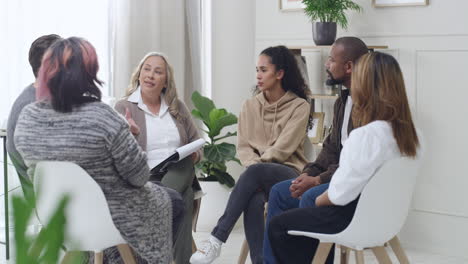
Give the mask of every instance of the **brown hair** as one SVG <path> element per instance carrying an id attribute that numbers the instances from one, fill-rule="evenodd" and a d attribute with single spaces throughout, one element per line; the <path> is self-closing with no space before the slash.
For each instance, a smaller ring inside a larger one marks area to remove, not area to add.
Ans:
<path id="1" fill-rule="evenodd" d="M 32 43 L 30 48 L 29 51 L 29 55 L 28 59 L 33 71 L 34 76 L 37 78 L 39 70 L 42 60 L 43 56 L 48 48 L 56 41 L 61 39 L 62 38 L 58 35 L 54 34 L 49 34 L 51 35 L 45 35 L 38 38 Z"/>
<path id="2" fill-rule="evenodd" d="M 382 120 L 387 121 L 391 124 L 394 136 L 398 145 L 400 152 L 404 155 L 412 157 L 416 156 L 417 149 L 419 142 L 412 118 L 407 98 L 405 86 L 402 73 L 398 63 L 391 55 L 378 52 L 374 52 L 363 55 L 359 60 L 353 71 L 351 79 L 351 94 L 353 102 L 352 118 L 354 127 L 358 127 L 363 126 L 375 120 Z"/>

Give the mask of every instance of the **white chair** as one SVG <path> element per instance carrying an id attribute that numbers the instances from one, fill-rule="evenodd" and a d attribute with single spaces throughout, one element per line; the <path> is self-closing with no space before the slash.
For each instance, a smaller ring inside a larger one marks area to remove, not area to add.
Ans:
<path id="1" fill-rule="evenodd" d="M 68 251 L 89 251 L 95 252 L 95 263 L 102 263 L 103 257 L 103 250 L 113 246 L 117 246 L 122 258 L 126 264 L 135 264 L 135 259 L 127 243 L 116 228 L 111 217 L 107 202 L 101 189 L 88 173 L 76 164 L 69 162 L 43 161 L 37 163 L 34 175 L 34 187 L 37 199 L 36 210 L 40 222 L 47 221 L 55 209 L 61 198 L 66 194 L 70 196 L 70 200 L 66 212 L 66 237 L 65 246 Z M 69 252 L 66 253 L 64 260 L 71 256 Z"/>
<path id="2" fill-rule="evenodd" d="M 413 190 L 416 180 L 418 169 L 418 161 L 408 158 L 399 158 L 387 162 L 378 170 L 365 187 L 362 193 L 353 218 L 351 222 L 347 228 L 338 234 L 325 234 L 292 230 L 287 233 L 291 235 L 297 235 L 311 237 L 321 241 L 313 260 L 312 264 L 319 264 L 324 263 L 331 247 L 333 243 L 344 246 L 344 250 L 351 249 L 356 250 L 356 262 L 360 264 L 364 262 L 362 250 L 366 248 L 371 248 L 381 264 L 386 263 L 391 263 L 384 247 L 385 243 L 389 242 L 398 258 L 401 263 L 408 263 L 408 260 L 396 237 L 403 225 L 407 216 L 411 203 Z M 342 264 L 347 262 L 342 259 Z M 343 254 L 347 258 L 346 253 Z"/>

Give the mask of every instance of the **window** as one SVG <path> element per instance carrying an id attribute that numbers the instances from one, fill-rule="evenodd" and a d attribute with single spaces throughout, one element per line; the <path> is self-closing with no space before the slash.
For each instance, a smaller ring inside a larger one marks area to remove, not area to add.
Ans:
<path id="1" fill-rule="evenodd" d="M 109 0 L 102 0 L 98 1 L 90 0 L 73 1 L 45 0 L 38 1 L 32 0 L 2 0 L 0 4 L 0 32 L 2 39 L 0 46 L 2 57 L 0 68 L 0 79 L 2 83 L 2 95 L 0 99 L 0 118 L 1 124 L 8 117 L 11 106 L 23 89 L 34 81 L 34 76 L 28 61 L 28 53 L 31 43 L 40 36 L 54 33 L 64 37 L 76 36 L 85 38 L 93 44 L 97 51 L 100 65 L 99 78 L 105 82 L 102 91 L 104 96 L 110 95 L 109 60 Z"/>

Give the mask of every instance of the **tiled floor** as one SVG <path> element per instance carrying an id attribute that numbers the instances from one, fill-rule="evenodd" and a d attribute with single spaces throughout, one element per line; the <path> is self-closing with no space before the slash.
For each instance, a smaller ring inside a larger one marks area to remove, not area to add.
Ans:
<path id="1" fill-rule="evenodd" d="M 468 264 L 468 259 L 463 259 L 455 257 L 443 256 L 409 248 L 404 248 L 412 264 Z M 243 229 L 237 228 L 233 230 L 227 242 L 222 249 L 221 256 L 213 264 L 235 264 L 237 261 L 242 243 L 244 239 Z M 5 245 L 0 245 L 0 264 L 9 263 L 14 263 L 14 248 L 10 254 L 13 258 L 6 262 Z M 365 264 L 376 264 L 378 263 L 374 256 L 370 250 L 365 250 Z M 195 242 L 199 243 L 209 237 L 209 232 L 198 232 L 194 234 Z M 4 228 L 3 221 L 0 219 L 0 241 L 4 241 Z M 387 250 L 391 258 L 393 263 L 398 263 L 391 250 Z M 355 263 L 354 257 L 352 253 L 349 264 Z M 335 258 L 335 264 L 339 264 L 339 258 Z M 10 239 L 12 239 L 14 234 L 10 231 Z M 3 220 L 3 211 L 0 217 Z M 250 264 L 250 259 L 246 262 Z M 30 228 L 32 231 L 33 227 Z"/>
<path id="2" fill-rule="evenodd" d="M 468 259 L 462 259 L 454 257 L 450 257 L 437 255 L 412 249 L 405 249 L 411 264 L 468 264 Z M 215 261 L 214 264 L 235 264 L 237 261 L 242 243 L 244 239 L 244 236 L 241 230 L 237 230 L 232 233 L 226 244 L 223 246 L 220 258 Z M 370 250 L 365 250 L 365 264 L 378 264 L 376 258 Z M 195 235 L 195 241 L 198 242 L 202 241 L 208 237 L 209 233 L 201 232 L 203 233 L 197 232 Z M 397 259 L 390 250 L 387 250 L 391 258 L 393 263 L 398 263 Z M 349 264 L 355 263 L 353 254 L 351 254 Z M 339 258 L 335 258 L 335 264 L 339 264 Z M 250 264 L 250 260 L 246 262 Z"/>
<path id="3" fill-rule="evenodd" d="M 409 249 L 405 249 L 411 264 L 468 264 L 468 259 L 463 260 L 459 258 L 453 257 L 442 256 L 416 250 Z M 240 250 L 244 237 L 240 230 L 235 230 L 231 235 L 227 242 L 227 244 L 223 246 L 220 258 L 219 258 L 212 264 L 236 264 Z M 376 264 L 378 263 L 374 256 L 370 250 L 365 250 L 365 264 Z M 6 261 L 5 256 L 5 246 L 0 244 L 0 264 L 11 263 L 15 263 L 13 259 Z M 209 233 L 202 232 L 204 233 L 197 232 L 194 239 L 198 242 L 208 238 Z M 390 250 L 387 250 L 391 258 L 393 263 L 398 263 L 398 262 Z M 352 254 L 349 263 L 350 264 L 355 264 L 354 256 Z M 335 258 L 335 264 L 339 264 L 339 259 Z M 3 239 L 3 235 L 0 236 L 0 240 Z M 247 263 L 250 263 L 249 258 Z"/>
<path id="4" fill-rule="evenodd" d="M 468 259 L 464 259 L 453 257 L 437 255 L 409 248 L 405 248 L 406 252 L 412 264 L 468 264 Z M 213 264 L 232 264 L 237 263 L 237 260 L 244 237 L 243 230 L 240 228 L 236 228 L 231 235 L 226 244 L 223 246 L 221 256 Z M 3 194 L 3 165 L 0 174 L 2 178 L 0 182 L 0 241 L 4 241 L 4 221 Z M 12 190 L 19 186 L 19 182 L 13 168 L 9 167 L 9 189 Z M 5 246 L 0 244 L 0 264 L 9 263 L 15 263 L 13 259 L 6 261 Z M 365 253 L 365 263 L 370 264 L 377 264 L 377 261 L 371 251 L 367 250 Z M 198 232 L 194 236 L 197 243 L 209 237 L 209 232 Z M 389 249 L 388 251 L 393 263 L 398 263 L 395 257 Z M 353 255 L 351 255 L 350 264 L 355 263 Z M 12 192 L 21 194 L 21 189 L 17 189 Z M 14 252 L 12 249 L 10 254 L 13 258 Z M 335 263 L 339 263 L 339 259 L 335 258 Z M 13 239 L 13 233 L 10 233 L 10 238 Z M 250 263 L 249 259 L 246 263 Z"/>

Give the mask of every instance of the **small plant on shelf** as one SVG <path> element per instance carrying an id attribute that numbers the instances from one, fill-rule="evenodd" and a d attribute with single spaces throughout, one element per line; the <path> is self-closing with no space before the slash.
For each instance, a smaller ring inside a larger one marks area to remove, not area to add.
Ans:
<path id="1" fill-rule="evenodd" d="M 313 23 L 312 26 L 314 42 L 318 45 L 331 45 L 334 41 L 336 37 L 336 32 L 337 24 L 344 29 L 346 29 L 348 25 L 348 21 L 346 16 L 345 11 L 352 10 L 360 12 L 362 9 L 358 4 L 350 0 L 302 0 L 302 2 L 305 6 L 304 11 Z"/>

